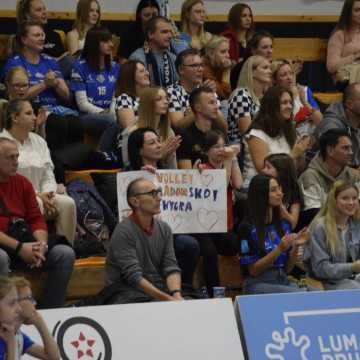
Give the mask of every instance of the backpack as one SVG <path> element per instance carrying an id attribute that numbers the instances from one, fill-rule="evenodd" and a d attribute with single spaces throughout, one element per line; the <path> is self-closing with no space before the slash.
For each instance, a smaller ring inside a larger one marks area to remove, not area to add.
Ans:
<path id="1" fill-rule="evenodd" d="M 82 229 L 82 233 L 74 243 L 75 250 L 78 256 L 80 257 L 104 253 L 111 234 L 116 226 L 117 221 L 111 210 L 96 189 L 94 185 L 89 184 L 82 180 L 78 179 L 71 181 L 67 186 L 68 195 L 74 199 L 76 206 L 78 227 Z"/>

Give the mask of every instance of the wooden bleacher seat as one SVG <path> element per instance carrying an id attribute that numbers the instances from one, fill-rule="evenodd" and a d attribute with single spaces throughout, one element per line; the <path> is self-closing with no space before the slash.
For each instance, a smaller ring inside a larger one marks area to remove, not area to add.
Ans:
<path id="1" fill-rule="evenodd" d="M 287 59 L 291 60 L 314 61 L 326 61 L 327 40 L 318 38 L 275 38 L 274 42 L 273 57 L 275 59 Z"/>
<path id="2" fill-rule="evenodd" d="M 73 271 L 67 291 L 66 300 L 71 301 L 98 294 L 104 288 L 104 275 L 105 257 L 90 257 L 88 258 L 76 260 Z M 39 299 L 41 296 L 46 278 L 47 274 L 35 270 L 30 272 L 16 271 L 11 275 L 16 276 L 23 276 L 31 282 L 32 290 L 35 298 Z"/>
<path id="3" fill-rule="evenodd" d="M 67 290 L 67 300 L 75 300 L 90 296 L 93 296 L 97 294 L 102 290 L 104 286 L 105 264 L 105 257 L 91 257 L 87 258 L 81 259 L 76 260 L 73 273 Z"/>
<path id="4" fill-rule="evenodd" d="M 323 92 L 315 92 L 313 96 L 324 104 L 330 104 L 336 102 L 342 101 L 342 97 L 343 97 L 342 93 L 338 92 L 331 92 L 327 93 Z"/>
<path id="5" fill-rule="evenodd" d="M 315 279 L 310 277 L 306 277 L 304 280 L 307 286 L 308 286 L 312 288 L 320 291 L 325 290 L 325 289 L 321 281 Z"/>
<path id="6" fill-rule="evenodd" d="M 91 173 L 92 174 L 115 174 L 122 170 L 120 169 L 112 169 L 108 170 L 96 169 L 90 169 L 88 170 L 78 170 L 80 171 L 73 170 L 69 170 L 65 171 L 65 179 L 66 183 L 68 183 L 73 180 L 77 179 L 81 179 L 85 181 L 85 182 L 92 183 Z"/>
<path id="7" fill-rule="evenodd" d="M 273 55 L 274 59 L 281 59 L 296 60 L 309 61 L 326 62 L 327 40 L 318 38 L 275 38 L 274 43 L 274 51 Z M 342 97 L 342 93 L 336 92 L 327 93 L 325 92 L 316 92 L 313 96 L 326 105 L 334 102 L 341 101 Z"/>

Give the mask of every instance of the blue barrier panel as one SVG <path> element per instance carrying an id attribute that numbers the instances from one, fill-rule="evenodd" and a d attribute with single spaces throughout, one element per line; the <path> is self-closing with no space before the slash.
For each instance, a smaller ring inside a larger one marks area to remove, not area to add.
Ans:
<path id="1" fill-rule="evenodd" d="M 247 358 L 251 360 L 269 359 L 274 360 L 360 360 L 360 290 L 353 290 L 349 291 L 334 291 L 262 295 L 242 296 L 236 298 L 235 311 L 244 347 L 247 348 Z"/>

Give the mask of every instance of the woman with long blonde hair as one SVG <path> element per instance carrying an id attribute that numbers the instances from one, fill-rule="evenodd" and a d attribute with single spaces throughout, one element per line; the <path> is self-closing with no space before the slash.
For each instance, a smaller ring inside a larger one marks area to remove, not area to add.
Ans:
<path id="1" fill-rule="evenodd" d="M 175 136 L 174 131 L 171 129 L 170 122 L 168 115 L 168 106 L 169 104 L 167 94 L 163 88 L 159 87 L 149 87 L 142 90 L 140 96 L 138 112 L 138 119 L 135 125 L 126 128 L 122 134 L 123 136 L 123 141 L 122 152 L 124 164 L 126 165 L 129 159 L 127 142 L 129 134 L 136 129 L 141 128 L 151 128 L 157 133 L 162 144 L 162 150 L 163 158 L 167 164 L 171 164 L 171 168 L 176 168 L 176 160 L 175 151 L 180 144 L 181 138 L 180 136 Z"/>
<path id="2" fill-rule="evenodd" d="M 216 92 L 218 96 L 219 100 L 227 100 L 229 97 L 231 92 L 230 81 L 230 76 L 231 62 L 229 52 L 229 40 L 222 36 L 213 36 L 211 40 L 207 43 L 204 49 L 205 54 L 204 59 L 204 71 L 203 76 L 204 80 L 213 80 L 216 84 Z"/>
<path id="3" fill-rule="evenodd" d="M 248 58 L 244 64 L 239 76 L 237 83 L 237 87 L 230 96 L 229 101 L 228 124 L 228 135 L 230 143 L 240 143 L 241 136 L 245 134 L 249 128 L 260 107 L 260 101 L 266 91 L 271 85 L 272 78 L 271 65 L 269 60 L 262 56 L 255 55 Z"/>
<path id="4" fill-rule="evenodd" d="M 182 37 L 185 39 L 186 36 L 190 46 L 193 48 L 200 50 L 208 43 L 212 36 L 210 33 L 205 31 L 204 26 L 206 14 L 203 0 L 185 0 L 182 6 L 180 24 L 181 22 L 181 31 L 184 33 Z"/>
<path id="5" fill-rule="evenodd" d="M 305 260 L 309 267 L 310 276 L 322 281 L 326 290 L 349 289 L 360 289 L 360 254 L 359 250 L 360 244 L 360 220 L 359 197 L 359 190 L 356 185 L 343 181 L 338 181 L 334 183 L 326 202 L 310 226 L 311 240 L 305 250 Z"/>
<path id="6" fill-rule="evenodd" d="M 66 34 L 66 40 L 67 48 L 70 54 L 74 54 L 83 49 L 87 32 L 89 29 L 100 24 L 101 11 L 99 2 L 96 0 L 79 0 L 77 5 L 76 12 L 76 16 L 74 24 L 73 29 Z"/>

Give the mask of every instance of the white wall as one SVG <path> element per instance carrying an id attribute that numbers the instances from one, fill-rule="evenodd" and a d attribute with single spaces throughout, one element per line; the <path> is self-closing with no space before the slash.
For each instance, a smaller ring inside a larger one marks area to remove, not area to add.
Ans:
<path id="1" fill-rule="evenodd" d="M 255 15 L 338 15 L 340 11 L 344 0 L 248 0 L 243 2 L 245 2 L 251 6 Z M 103 12 L 126 13 L 133 13 L 138 2 L 137 0 L 99 0 L 101 4 Z M 218 0 L 207 0 L 205 2 L 209 14 L 226 14 L 231 6 L 238 1 L 234 0 L 230 1 Z M 44 0 L 49 10 L 56 11 L 74 11 L 76 0 Z M 15 0 L 0 0 L 0 10 L 13 10 L 15 7 Z M 183 0 L 169 0 L 170 4 L 171 12 L 179 14 Z"/>

